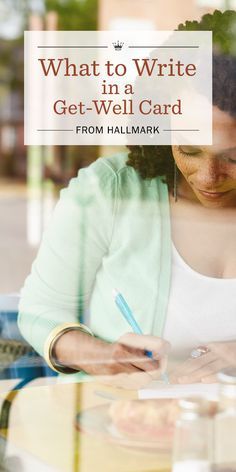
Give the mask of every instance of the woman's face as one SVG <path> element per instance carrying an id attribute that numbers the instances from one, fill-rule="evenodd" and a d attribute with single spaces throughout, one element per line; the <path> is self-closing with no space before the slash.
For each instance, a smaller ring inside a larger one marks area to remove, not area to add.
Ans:
<path id="1" fill-rule="evenodd" d="M 236 207 L 236 119 L 215 107 L 213 107 L 213 146 L 188 146 L 184 145 L 176 146 L 172 146 L 173 157 L 179 170 L 184 178 L 179 185 L 189 192 L 189 196 L 199 201 L 203 206 L 211 208 Z"/>

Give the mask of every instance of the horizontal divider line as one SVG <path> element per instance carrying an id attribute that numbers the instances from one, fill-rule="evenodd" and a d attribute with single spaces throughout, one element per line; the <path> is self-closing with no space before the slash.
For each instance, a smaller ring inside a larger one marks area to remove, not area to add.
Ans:
<path id="1" fill-rule="evenodd" d="M 38 46 L 36 47 L 41 49 L 44 48 L 108 48 L 108 46 Z"/>
<path id="2" fill-rule="evenodd" d="M 49 131 L 53 132 L 56 131 L 75 131 L 72 129 L 37 129 L 37 131 L 42 131 L 40 132 Z"/>
<path id="3" fill-rule="evenodd" d="M 162 48 L 166 49 L 171 48 L 169 49 L 176 48 L 174 49 L 180 48 L 187 49 L 185 48 L 190 49 L 196 49 L 200 47 L 198 46 L 158 46 L 146 45 L 144 46 L 127 46 L 130 48 Z"/>
<path id="4" fill-rule="evenodd" d="M 196 131 L 201 131 L 198 129 L 163 129 L 163 131 L 193 131 L 191 132 Z"/>

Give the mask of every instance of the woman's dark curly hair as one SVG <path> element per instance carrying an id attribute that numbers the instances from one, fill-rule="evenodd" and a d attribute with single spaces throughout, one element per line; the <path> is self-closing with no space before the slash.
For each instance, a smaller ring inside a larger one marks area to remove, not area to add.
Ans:
<path id="1" fill-rule="evenodd" d="M 207 14 L 203 16 L 200 22 L 194 21 L 188 21 L 178 26 L 178 31 L 212 31 L 213 35 L 214 54 L 213 55 L 213 104 L 222 110 L 227 112 L 234 117 L 236 116 L 236 86 L 235 88 L 236 75 L 236 11 L 229 10 L 222 13 L 217 10 L 212 14 Z M 163 176 L 165 181 L 170 189 L 173 189 L 174 175 L 174 163 L 171 146 L 170 145 L 162 146 L 140 146 L 128 146 L 129 151 L 127 165 L 132 166 L 140 175 L 144 179 L 150 179 L 159 176 Z"/>

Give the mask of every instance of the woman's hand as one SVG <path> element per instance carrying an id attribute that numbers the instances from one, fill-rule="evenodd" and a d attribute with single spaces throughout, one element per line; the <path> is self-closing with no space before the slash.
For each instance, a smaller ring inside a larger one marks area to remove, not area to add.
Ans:
<path id="1" fill-rule="evenodd" d="M 170 379 L 171 383 L 194 383 L 198 382 L 207 383 L 217 382 L 217 373 L 224 368 L 231 366 L 236 366 L 236 341 L 231 341 L 229 342 L 215 342 L 207 344 L 208 352 L 197 358 L 190 358 L 175 369 L 170 375 Z"/>
<path id="2" fill-rule="evenodd" d="M 160 378 L 161 372 L 166 369 L 168 351 L 170 346 L 168 342 L 160 338 L 149 335 L 140 335 L 129 333 L 122 336 L 114 343 L 108 343 L 99 339 L 92 337 L 78 331 L 71 331 L 64 334 L 58 341 L 55 347 L 56 356 L 61 364 L 82 370 L 94 376 L 99 376 L 99 380 L 104 381 L 116 386 L 128 388 L 140 388 L 146 385 L 153 379 Z M 149 358 L 146 354 L 146 351 L 151 351 L 153 357 Z"/>
<path id="3" fill-rule="evenodd" d="M 165 371 L 167 364 L 167 356 L 171 345 L 166 341 L 157 337 L 149 335 L 139 335 L 131 333 L 127 333 L 119 338 L 118 341 L 110 345 L 108 360 L 106 367 L 109 372 L 108 376 L 103 376 L 102 380 L 110 384 L 120 387 L 134 389 L 142 388 L 154 379 L 160 379 L 161 373 Z M 146 351 L 152 351 L 152 358 L 147 356 Z"/>

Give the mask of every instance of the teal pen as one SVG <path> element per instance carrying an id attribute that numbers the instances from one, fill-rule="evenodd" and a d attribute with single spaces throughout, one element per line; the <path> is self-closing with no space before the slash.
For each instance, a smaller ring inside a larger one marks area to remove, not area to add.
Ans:
<path id="1" fill-rule="evenodd" d="M 124 298 L 121 293 L 114 289 L 113 292 L 114 299 L 116 304 L 120 311 L 120 312 L 131 327 L 134 333 L 139 334 L 143 334 L 141 329 L 134 317 L 134 316 L 129 306 Z M 167 373 L 163 373 L 162 376 L 162 380 L 168 385 L 169 381 Z M 146 351 L 146 355 L 150 358 L 152 358 L 152 352 L 150 351 Z"/>

